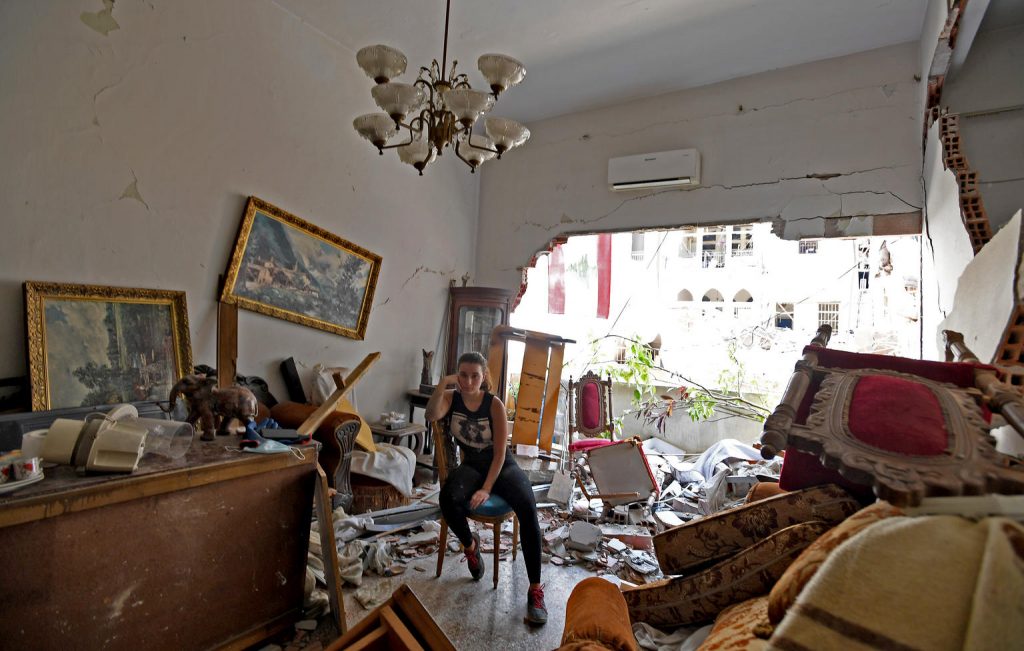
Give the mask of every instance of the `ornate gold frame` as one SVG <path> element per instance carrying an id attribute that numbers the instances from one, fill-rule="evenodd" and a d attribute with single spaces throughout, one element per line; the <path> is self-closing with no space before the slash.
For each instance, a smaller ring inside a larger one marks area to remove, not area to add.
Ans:
<path id="1" fill-rule="evenodd" d="M 248 200 L 234 249 L 228 266 L 221 296 L 221 302 L 237 305 L 242 308 L 325 331 L 360 340 L 364 338 L 382 260 L 380 256 L 310 223 L 252 195 Z M 262 213 L 305 235 L 319 240 L 347 253 L 363 258 L 371 265 L 355 328 L 350 328 L 277 306 L 238 295 L 235 291 L 246 249 L 257 211 Z"/>
<path id="2" fill-rule="evenodd" d="M 50 397 L 50 382 L 47 369 L 47 347 L 44 303 L 45 299 L 74 300 L 101 302 L 140 303 L 167 305 L 171 312 L 171 330 L 174 342 L 176 377 L 192 372 L 193 366 L 185 291 L 144 289 L 78 284 L 26 281 L 24 287 L 28 359 L 33 411 L 52 408 Z"/>

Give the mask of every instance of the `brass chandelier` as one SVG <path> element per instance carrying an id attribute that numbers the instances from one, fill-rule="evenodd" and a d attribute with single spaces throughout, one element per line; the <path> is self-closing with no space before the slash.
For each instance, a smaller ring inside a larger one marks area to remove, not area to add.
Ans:
<path id="1" fill-rule="evenodd" d="M 418 170 L 421 177 L 425 167 L 450 146 L 457 157 L 469 166 L 472 174 L 483 163 L 526 142 L 530 135 L 529 129 L 511 119 L 487 116 L 483 121 L 486 134 L 473 134 L 474 126 L 482 115 L 490 111 L 500 93 L 521 82 L 526 74 L 523 64 L 511 57 L 499 54 L 484 54 L 478 58 L 478 68 L 490 86 L 490 93 L 472 89 L 466 73 L 456 73 L 457 60 L 447 69 L 448 30 L 451 0 L 447 0 L 442 63 L 434 59 L 429 67 L 420 67 L 419 78 L 411 85 L 391 80 L 405 73 L 408 60 L 403 53 L 386 45 L 367 46 L 358 51 L 356 57 L 359 66 L 376 84 L 370 94 L 383 112 L 361 115 L 352 122 L 355 130 L 374 145 L 382 156 L 384 149 L 396 148 L 400 159 Z M 389 139 L 402 130 L 407 131 L 407 140 L 394 144 L 387 144 Z"/>

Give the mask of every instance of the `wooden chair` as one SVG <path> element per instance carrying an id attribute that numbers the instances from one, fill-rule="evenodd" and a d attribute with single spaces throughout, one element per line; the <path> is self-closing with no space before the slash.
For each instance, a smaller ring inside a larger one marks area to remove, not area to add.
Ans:
<path id="1" fill-rule="evenodd" d="M 611 377 L 603 380 L 591 370 L 575 381 L 570 377 L 568 384 L 568 395 L 567 442 L 569 451 L 574 452 L 611 443 L 614 439 L 614 429 L 612 421 Z M 585 437 L 578 441 L 574 441 L 574 434 L 579 434 Z"/>
<path id="2" fill-rule="evenodd" d="M 518 521 L 512 509 L 504 499 L 492 494 L 482 505 L 470 513 L 469 519 L 492 526 L 494 542 L 493 577 L 493 587 L 497 588 L 499 577 L 498 565 L 500 558 L 500 535 L 501 525 L 511 516 L 513 524 L 512 559 L 516 559 L 518 540 Z M 448 469 L 455 467 L 455 443 L 445 430 L 442 422 L 436 421 L 430 424 L 433 434 L 435 454 L 435 462 L 438 472 L 440 485 L 443 486 L 447 478 Z M 448 526 L 442 517 L 436 572 L 437 577 L 441 576 L 447 545 Z"/>

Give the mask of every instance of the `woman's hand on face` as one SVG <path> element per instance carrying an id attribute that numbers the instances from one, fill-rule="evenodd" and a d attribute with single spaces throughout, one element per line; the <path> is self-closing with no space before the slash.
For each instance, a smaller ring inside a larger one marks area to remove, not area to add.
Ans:
<path id="1" fill-rule="evenodd" d="M 475 509 L 482 505 L 489 497 L 490 493 L 482 489 L 475 492 L 472 496 L 470 502 L 470 508 Z"/>
<path id="2" fill-rule="evenodd" d="M 453 385 L 458 386 L 458 374 L 450 374 L 452 375 L 447 375 L 442 378 L 439 384 L 440 388 L 445 388 L 449 387 Z"/>

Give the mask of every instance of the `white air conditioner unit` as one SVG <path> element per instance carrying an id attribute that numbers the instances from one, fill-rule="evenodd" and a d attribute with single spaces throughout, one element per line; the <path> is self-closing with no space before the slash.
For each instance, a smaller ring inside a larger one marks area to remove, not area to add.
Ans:
<path id="1" fill-rule="evenodd" d="M 608 180 L 610 188 L 616 191 L 633 190 L 649 188 L 694 188 L 700 186 L 700 153 L 695 149 L 685 149 L 614 158 L 608 160 Z"/>

